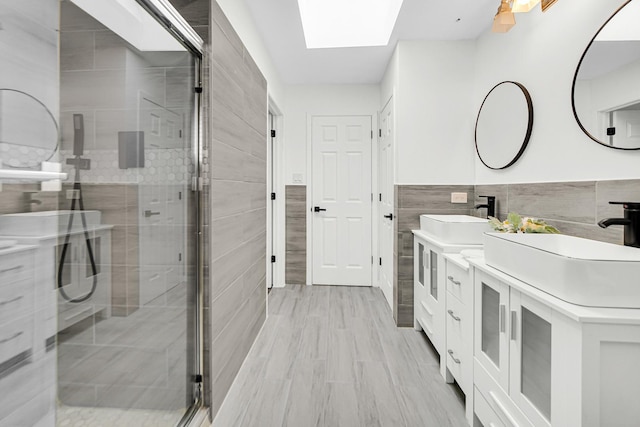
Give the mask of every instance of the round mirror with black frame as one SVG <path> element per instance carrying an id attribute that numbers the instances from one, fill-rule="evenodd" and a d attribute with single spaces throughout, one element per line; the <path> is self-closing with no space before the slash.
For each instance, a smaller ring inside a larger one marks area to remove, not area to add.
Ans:
<path id="1" fill-rule="evenodd" d="M 575 118 L 580 128 L 590 139 L 606 147 L 623 150 L 640 150 L 640 27 L 637 23 L 640 19 L 640 0 L 628 0 L 621 5 L 596 33 L 587 46 L 579 62 L 574 76 L 572 88 L 572 107 Z"/>
<path id="2" fill-rule="evenodd" d="M 475 129 L 475 141 L 476 151 L 481 162 L 488 168 L 498 170 L 510 167 L 520 158 L 527 146 L 531 135 L 533 124 L 533 106 L 531 97 L 528 91 L 522 84 L 512 81 L 504 81 L 494 86 L 485 97 L 478 113 Z"/>
<path id="3" fill-rule="evenodd" d="M 3 167 L 23 169 L 38 169 L 42 162 L 50 160 L 57 153 L 60 137 L 59 126 L 53 113 L 40 99 L 22 90 L 7 88 L 0 88 L 0 161 Z"/>

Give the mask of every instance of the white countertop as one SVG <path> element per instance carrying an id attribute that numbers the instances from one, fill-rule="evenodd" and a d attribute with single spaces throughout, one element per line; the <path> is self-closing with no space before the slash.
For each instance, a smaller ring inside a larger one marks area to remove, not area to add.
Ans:
<path id="1" fill-rule="evenodd" d="M 43 240 L 47 240 L 57 238 L 61 236 L 64 236 L 68 233 L 64 232 L 60 232 L 58 233 L 53 233 L 45 235 L 31 236 L 0 235 L 0 239 L 7 239 L 16 240 L 22 243 L 27 242 L 32 243 L 36 243 Z M 90 233 L 98 231 L 110 230 L 115 227 L 111 225 L 102 224 L 102 225 L 93 226 L 89 226 L 86 230 Z M 67 234 L 72 235 L 83 234 L 85 230 L 81 229 L 77 229 Z"/>
<path id="2" fill-rule="evenodd" d="M 428 234 L 422 230 L 411 230 L 415 237 L 416 236 L 438 247 L 444 251 L 442 252 L 458 252 L 464 249 L 482 249 L 483 245 L 463 244 L 451 244 L 445 243 L 432 236 Z"/>
<path id="3" fill-rule="evenodd" d="M 442 255 L 444 256 L 443 257 L 450 262 L 451 262 L 466 271 L 468 271 L 470 267 L 470 266 L 466 258 L 460 254 L 458 253 L 446 253 Z"/>
<path id="4" fill-rule="evenodd" d="M 470 258 L 466 261 L 472 266 L 490 275 L 532 298 L 541 302 L 559 312 L 576 321 L 584 323 L 604 323 L 627 324 L 640 324 L 640 309 L 625 309 L 611 308 L 589 307 L 572 304 L 558 298 L 487 265 L 484 258 Z"/>

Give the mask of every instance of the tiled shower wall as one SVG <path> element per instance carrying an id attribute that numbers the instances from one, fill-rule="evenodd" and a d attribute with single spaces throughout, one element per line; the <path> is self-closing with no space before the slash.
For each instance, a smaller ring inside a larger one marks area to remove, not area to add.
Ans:
<path id="1" fill-rule="evenodd" d="M 266 81 L 217 3 L 212 0 L 210 27 L 210 60 L 205 74 L 210 94 L 207 117 L 210 121 L 209 151 L 210 175 L 210 224 L 205 232 L 211 240 L 210 267 L 210 291 L 208 296 L 210 324 L 207 338 L 210 342 L 207 358 L 210 362 L 211 394 L 209 399 L 213 417 L 217 413 L 238 371 L 266 318 L 266 202 L 267 104 Z"/>
<path id="2" fill-rule="evenodd" d="M 623 243 L 623 228 L 617 225 L 602 230 L 596 223 L 602 219 L 623 216 L 622 206 L 609 205 L 608 201 L 640 201 L 640 180 L 621 180 L 615 181 L 558 182 L 544 183 L 488 185 L 458 185 L 454 186 L 438 185 L 399 185 L 395 187 L 396 238 L 394 244 L 395 271 L 394 276 L 394 317 L 398 326 L 413 326 L 413 238 L 411 230 L 419 228 L 419 215 L 427 213 L 434 214 L 470 214 L 478 216 L 486 216 L 486 210 L 474 210 L 473 206 L 487 202 L 479 195 L 496 195 L 496 213 L 500 219 L 505 219 L 508 212 L 516 212 L 520 214 L 544 219 L 565 234 L 618 244 Z M 469 204 L 450 204 L 450 192 L 467 192 Z"/>
<path id="3" fill-rule="evenodd" d="M 286 220 L 285 230 L 286 236 L 285 282 L 287 284 L 306 284 L 306 237 L 307 233 L 306 226 L 306 186 L 296 185 L 288 185 L 285 190 Z"/>

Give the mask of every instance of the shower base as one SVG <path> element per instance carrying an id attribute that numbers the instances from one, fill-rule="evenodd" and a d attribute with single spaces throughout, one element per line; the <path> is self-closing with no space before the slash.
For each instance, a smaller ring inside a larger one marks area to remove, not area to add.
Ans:
<path id="1" fill-rule="evenodd" d="M 60 405 L 57 409 L 57 427 L 170 427 L 175 427 L 184 414 L 185 410 L 177 411 L 166 411 L 106 408 L 76 407 Z"/>

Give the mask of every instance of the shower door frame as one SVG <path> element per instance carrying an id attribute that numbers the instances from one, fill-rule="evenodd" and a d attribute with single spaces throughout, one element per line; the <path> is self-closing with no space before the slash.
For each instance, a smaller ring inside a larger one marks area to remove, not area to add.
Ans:
<path id="1" fill-rule="evenodd" d="M 192 375 L 193 396 L 194 400 L 176 427 L 187 426 L 195 417 L 198 412 L 204 405 L 203 387 L 204 371 L 203 361 L 204 337 L 204 263 L 203 214 L 203 200 L 202 196 L 203 180 L 201 175 L 204 150 L 202 136 L 203 132 L 202 105 L 203 88 L 202 83 L 202 66 L 204 51 L 204 42 L 195 31 L 171 4 L 168 0 L 135 0 L 145 9 L 169 32 L 188 49 L 194 58 L 194 114 L 191 126 L 193 135 L 192 154 L 195 169 L 192 177 L 191 190 L 195 195 L 195 217 L 196 229 L 194 233 L 197 240 L 195 251 L 196 264 L 196 290 L 195 294 L 196 304 L 193 325 L 195 344 L 192 363 L 194 368 Z"/>

